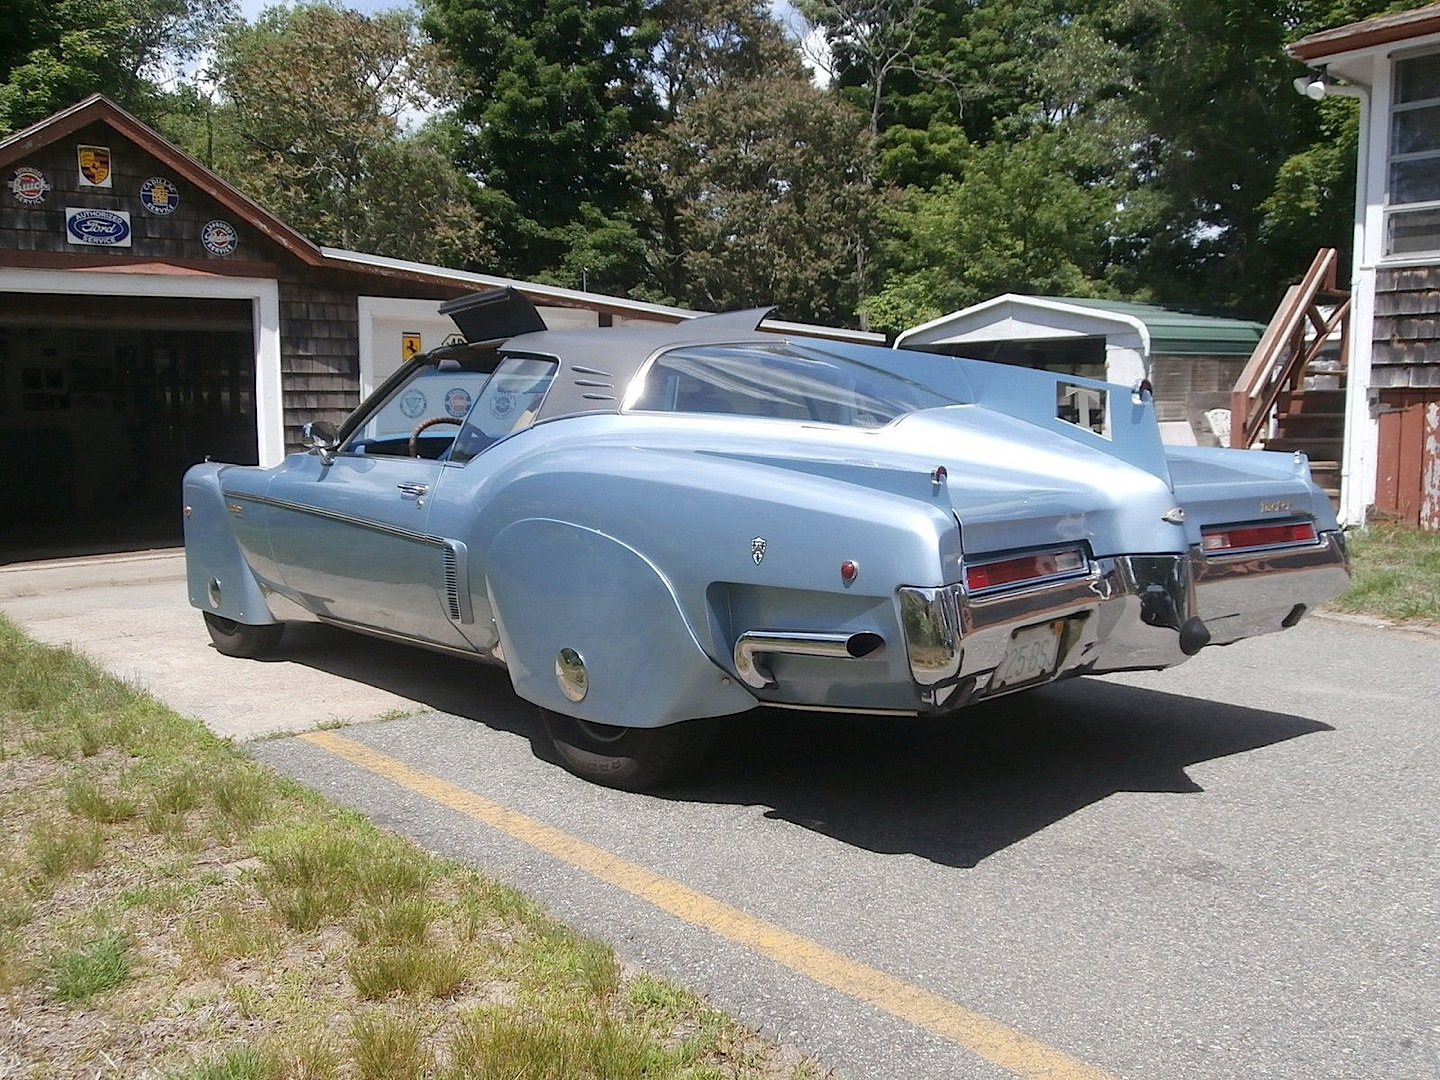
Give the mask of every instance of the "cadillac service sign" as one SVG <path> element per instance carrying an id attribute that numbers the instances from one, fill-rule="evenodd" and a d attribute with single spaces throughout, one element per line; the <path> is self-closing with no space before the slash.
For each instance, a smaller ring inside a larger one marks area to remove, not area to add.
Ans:
<path id="1" fill-rule="evenodd" d="M 133 244 L 129 212 L 103 209 L 77 208 L 66 207 L 66 231 L 68 243 L 77 244 L 123 247 L 129 247 Z"/>

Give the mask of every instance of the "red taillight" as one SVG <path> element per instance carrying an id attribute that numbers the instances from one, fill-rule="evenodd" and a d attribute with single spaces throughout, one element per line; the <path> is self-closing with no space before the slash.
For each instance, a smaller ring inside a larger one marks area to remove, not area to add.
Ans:
<path id="1" fill-rule="evenodd" d="M 1202 530 L 1202 549 L 1207 552 L 1215 552 L 1315 542 L 1317 536 L 1313 523 L 1289 523 L 1273 525 L 1252 525 L 1232 527 L 1220 527 Z"/>
<path id="2" fill-rule="evenodd" d="M 966 585 L 971 592 L 1074 573 L 1084 570 L 1087 564 L 1083 550 L 1074 549 L 1055 552 L 1046 552 L 966 566 Z"/>

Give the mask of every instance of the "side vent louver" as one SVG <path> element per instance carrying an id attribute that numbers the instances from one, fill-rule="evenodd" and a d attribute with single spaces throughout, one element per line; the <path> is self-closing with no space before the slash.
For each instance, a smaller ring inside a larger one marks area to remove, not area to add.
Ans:
<path id="1" fill-rule="evenodd" d="M 614 392 L 610 394 L 595 392 L 601 390 L 614 391 L 614 377 L 612 373 L 598 369 L 576 365 L 570 368 L 571 375 L 588 377 L 576 377 L 572 383 L 582 390 L 582 398 L 586 400 L 609 401 L 617 400 Z"/>
<path id="2" fill-rule="evenodd" d="M 442 546 L 442 598 L 449 618 L 455 623 L 469 623 L 473 620 L 466 583 L 466 549 L 462 543 L 455 541 L 443 541 Z"/>

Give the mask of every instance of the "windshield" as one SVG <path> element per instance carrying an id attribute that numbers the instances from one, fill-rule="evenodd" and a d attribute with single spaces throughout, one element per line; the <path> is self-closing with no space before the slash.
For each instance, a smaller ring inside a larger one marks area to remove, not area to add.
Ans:
<path id="1" fill-rule="evenodd" d="M 504 436 L 528 426 L 534 419 L 558 369 L 558 361 L 546 358 L 515 355 L 505 358 L 483 387 L 457 437 L 449 456 L 451 461 L 466 461 Z"/>
<path id="2" fill-rule="evenodd" d="M 644 411 L 710 413 L 798 420 L 868 428 L 880 427 L 909 412 L 955 404 L 955 400 L 902 377 L 843 356 L 779 342 L 775 346 L 745 345 L 686 346 L 658 356 L 643 377 L 643 383 L 632 390 L 630 409 Z"/>

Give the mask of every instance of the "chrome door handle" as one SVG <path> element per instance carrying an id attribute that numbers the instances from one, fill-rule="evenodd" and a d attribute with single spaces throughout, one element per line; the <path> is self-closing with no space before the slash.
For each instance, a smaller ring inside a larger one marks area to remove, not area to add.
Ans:
<path id="1" fill-rule="evenodd" d="M 396 485 L 403 494 L 419 497 L 425 495 L 428 491 L 428 485 L 419 483 L 409 482 L 403 482 Z"/>

